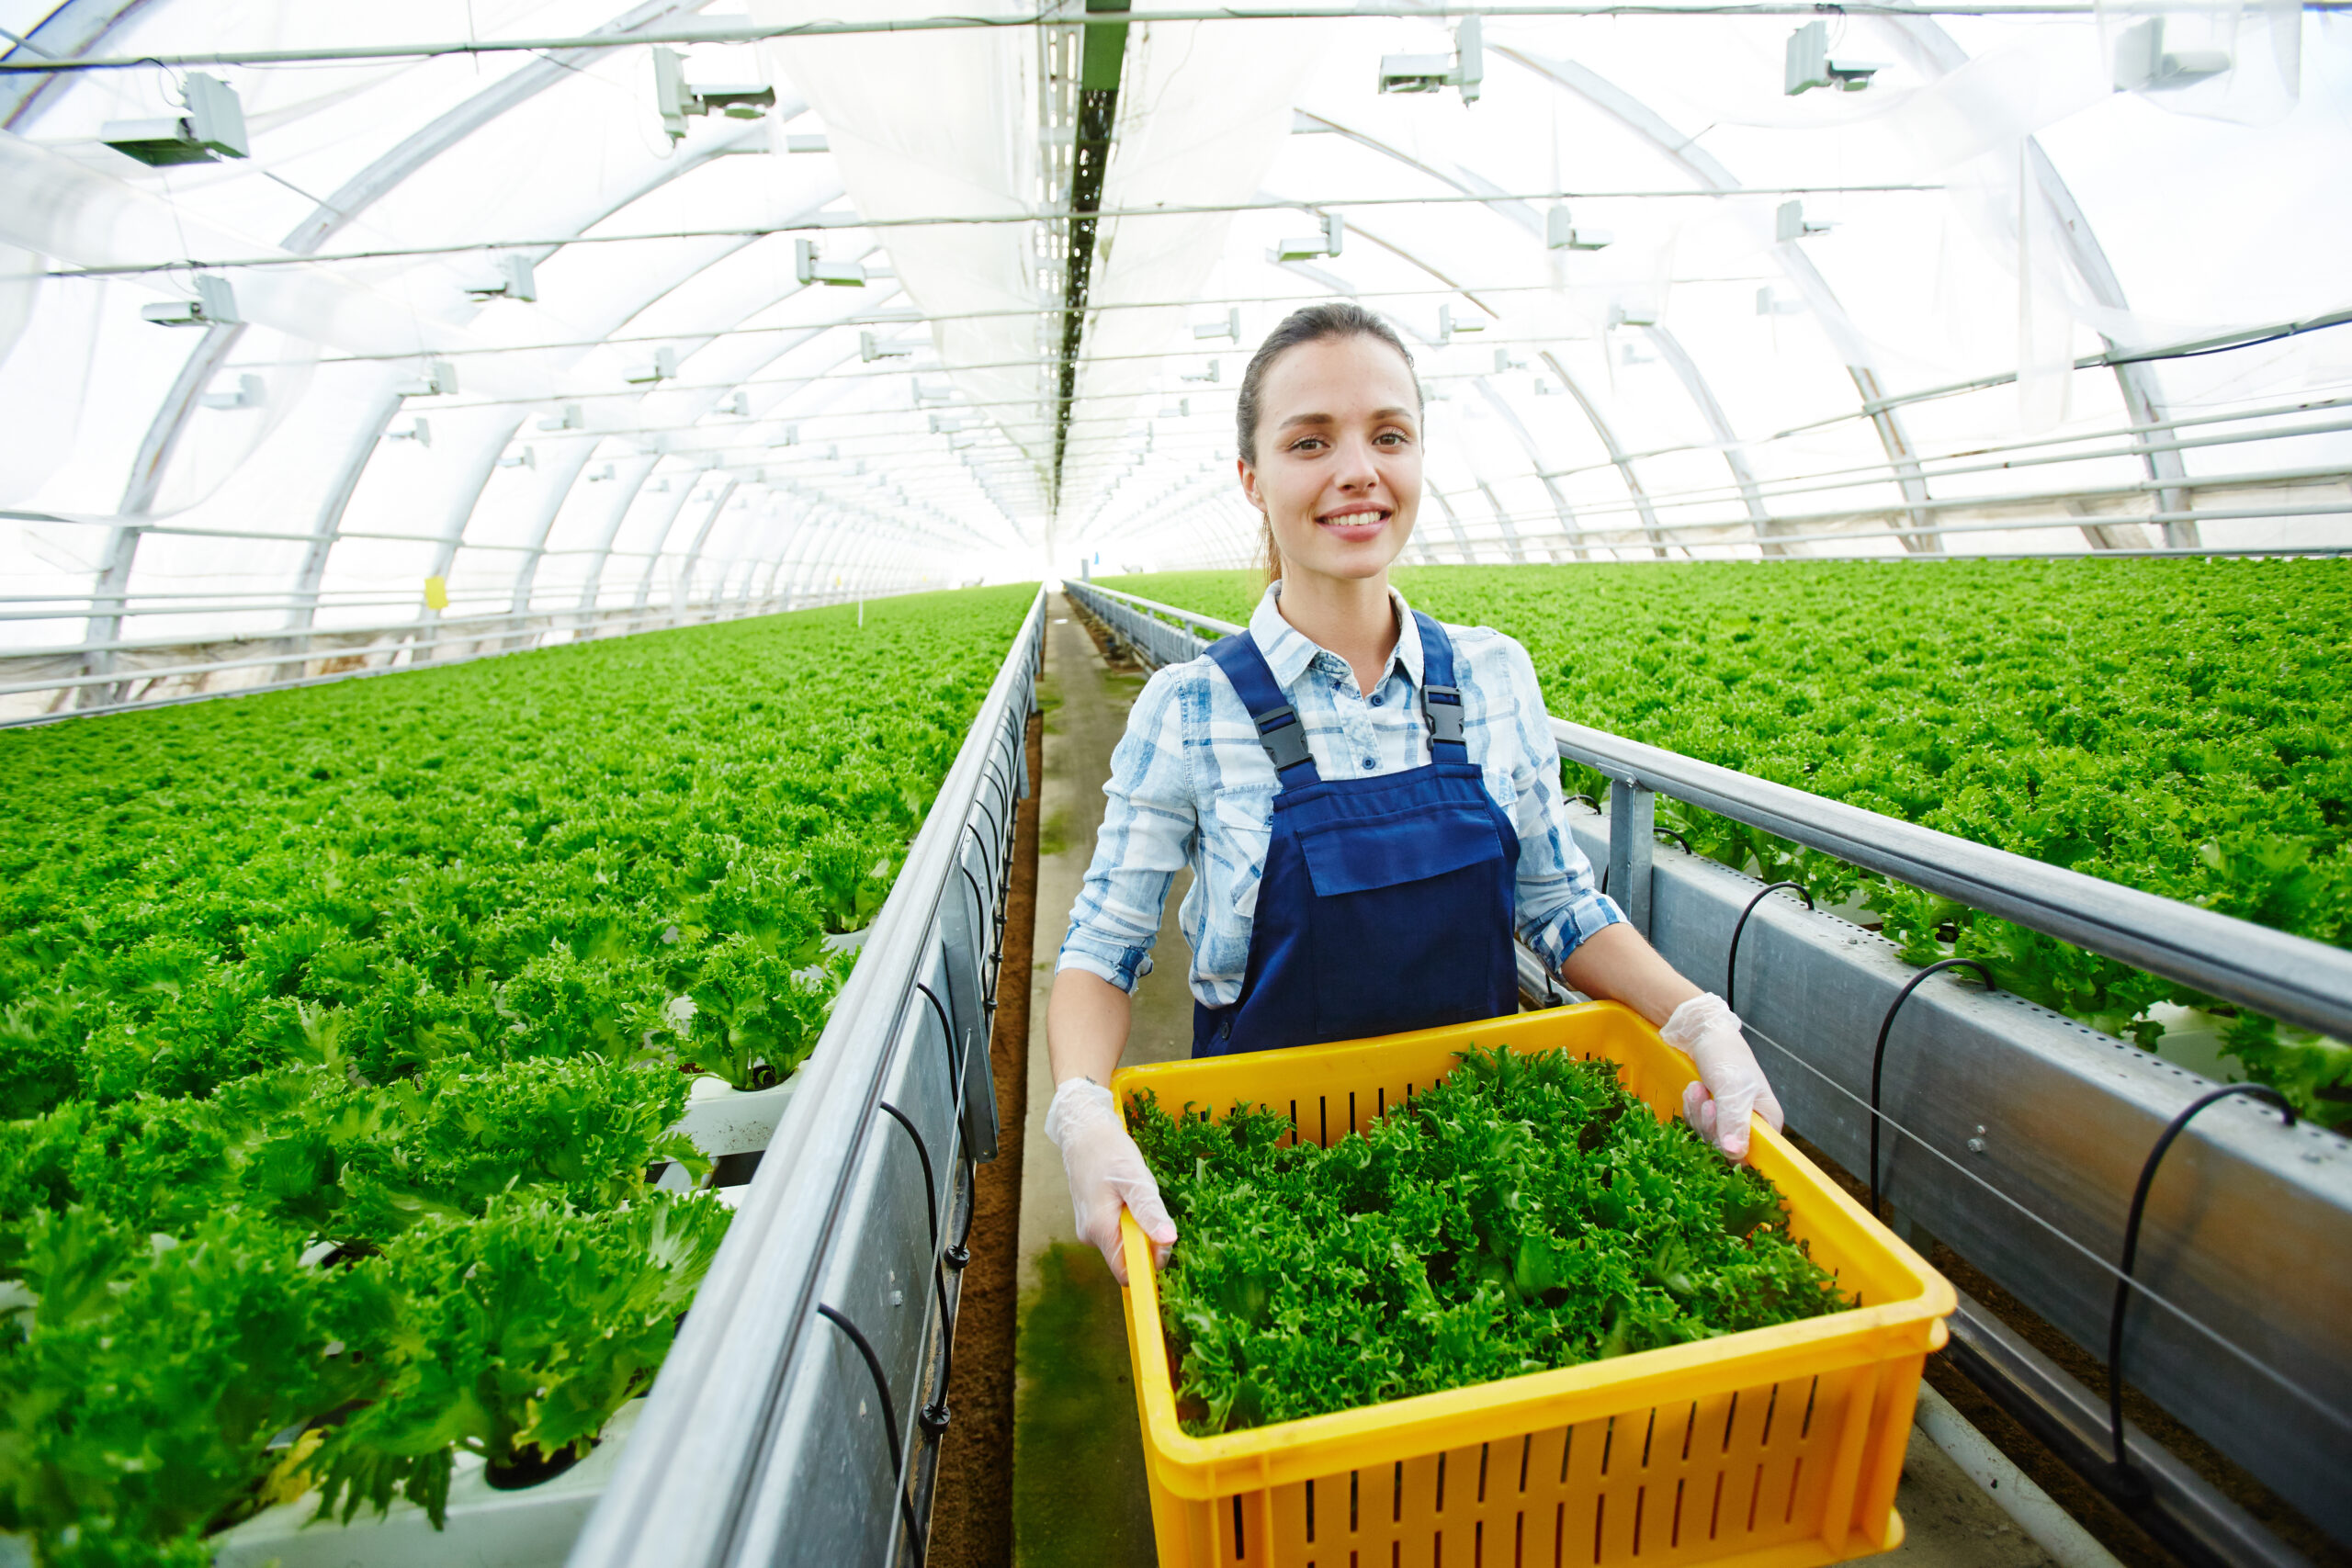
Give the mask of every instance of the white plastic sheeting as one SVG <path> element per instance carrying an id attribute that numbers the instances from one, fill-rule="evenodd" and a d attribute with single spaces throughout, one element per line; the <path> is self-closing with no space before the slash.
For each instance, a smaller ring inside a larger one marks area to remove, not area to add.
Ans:
<path id="1" fill-rule="evenodd" d="M 1256 541 L 1233 482 L 1232 397 L 1250 346 L 1295 304 L 1351 295 L 1398 323 L 1430 396 L 1430 494 L 1415 558 L 1490 560 L 2352 544 L 2352 325 L 2232 345 L 2352 308 L 2352 21 L 2282 1 L 2130 0 L 2046 17 L 1826 16 L 1829 56 L 1876 67 L 1863 91 L 1785 93 L 1783 49 L 1804 15 L 1487 17 L 1480 96 L 1379 94 L 1383 55 L 1450 53 L 1454 21 L 1407 14 L 1136 22 L 1128 29 L 1065 447 L 1056 464 L 1064 299 L 1052 236 L 1067 233 L 1072 11 L 1052 25 L 764 37 L 804 18 L 779 1 L 430 0 L 386 13 L 259 0 L 0 0 L 6 62 L 285 51 L 312 57 L 0 76 L 0 710 L 136 696 L 123 676 L 227 662 L 218 676 L 148 680 L 147 694 L 320 672 L 336 660 L 430 657 L 984 576 L 1243 560 Z M 107 122 L 177 115 L 195 69 L 229 84 L 243 104 L 251 157 L 151 169 L 99 140 Z M 725 44 L 673 41 L 690 87 L 766 81 L 777 101 L 756 119 L 714 106 L 665 133 L 648 36 L 729 28 Z M 339 49 L 525 37 L 581 45 L 437 58 L 335 59 Z M 239 324 L 164 328 L 140 309 L 197 296 L 229 288 Z M 803 285 L 795 243 L 866 274 L 863 288 Z M 829 17 L 871 24 L 931 16 L 922 0 L 865 0 Z M 1335 217 L 1339 254 L 1272 258 Z M 1611 234 L 1606 249 L 1549 247 L 1557 222 Z M 493 292 L 523 262 L 537 300 Z"/>

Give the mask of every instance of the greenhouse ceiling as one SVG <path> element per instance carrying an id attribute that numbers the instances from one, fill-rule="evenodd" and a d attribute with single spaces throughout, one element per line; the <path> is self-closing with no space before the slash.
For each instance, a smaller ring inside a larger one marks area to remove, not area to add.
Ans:
<path id="1" fill-rule="evenodd" d="M 1257 528 L 1234 483 L 1233 395 L 1251 347 L 1292 307 L 1344 295 L 1387 314 L 1414 352 L 1428 406 L 1429 485 L 1411 559 L 1493 561 L 2310 547 L 2352 543 L 2352 20 L 2330 5 L 1288 6 L 1242 11 L 1079 8 L 953 17 L 880 0 L 829 7 L 431 0 L 386 11 L 258 0 L 0 0 L 0 518 L 6 574 L 0 713 L 22 714 L 357 668 L 403 640 L 410 658 L 959 581 L 1243 561 Z"/>

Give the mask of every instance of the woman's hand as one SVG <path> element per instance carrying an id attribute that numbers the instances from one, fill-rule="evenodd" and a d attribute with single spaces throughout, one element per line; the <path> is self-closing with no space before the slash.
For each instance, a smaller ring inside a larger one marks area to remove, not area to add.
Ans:
<path id="1" fill-rule="evenodd" d="M 1741 1023 L 1720 996 L 1704 992 L 1679 1004 L 1659 1030 L 1663 1040 L 1691 1055 L 1699 1069 L 1700 1080 L 1686 1087 L 1682 1111 L 1688 1122 L 1730 1160 L 1744 1160 L 1749 1150 L 1751 1112 L 1760 1116 L 1777 1132 L 1784 1125 L 1783 1112 L 1742 1032 Z"/>
<path id="2" fill-rule="evenodd" d="M 1059 1085 L 1045 1121 L 1045 1134 L 1062 1152 L 1080 1237 L 1099 1248 L 1122 1288 L 1130 1283 L 1121 1245 L 1120 1213 L 1129 1211 L 1155 1247 L 1155 1266 L 1164 1266 L 1178 1235 L 1154 1179 L 1119 1116 L 1111 1091 L 1089 1078 L 1077 1076 Z"/>

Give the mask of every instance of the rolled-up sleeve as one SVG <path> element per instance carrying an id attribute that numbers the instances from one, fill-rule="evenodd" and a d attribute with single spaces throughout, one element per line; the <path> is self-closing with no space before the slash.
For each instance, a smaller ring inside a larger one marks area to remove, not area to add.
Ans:
<path id="1" fill-rule="evenodd" d="M 1152 676 L 1131 711 L 1125 733 L 1113 752 L 1111 776 L 1103 787 L 1108 801 L 1091 862 L 1071 915 L 1055 969 L 1083 969 L 1128 992 L 1152 966 L 1150 953 L 1160 926 L 1163 905 L 1176 872 L 1185 864 L 1200 829 L 1182 732 L 1177 667 L 1169 667 Z"/>
<path id="2" fill-rule="evenodd" d="M 1574 839 L 1567 821 L 1556 747 L 1551 734 L 1543 694 L 1527 652 L 1513 639 L 1501 639 L 1509 669 L 1517 755 L 1513 766 L 1515 825 L 1521 844 L 1516 883 L 1516 924 L 1519 935 L 1555 971 L 1580 944 L 1601 929 L 1626 919 L 1612 900 L 1598 891 L 1592 865 Z"/>

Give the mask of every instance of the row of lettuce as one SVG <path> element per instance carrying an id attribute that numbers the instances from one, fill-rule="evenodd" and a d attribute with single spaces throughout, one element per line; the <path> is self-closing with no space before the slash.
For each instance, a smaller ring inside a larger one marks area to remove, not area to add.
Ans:
<path id="1" fill-rule="evenodd" d="M 402 1496 L 439 1512 L 460 1451 L 518 1481 L 579 1452 L 659 1366 L 729 1218 L 715 1196 L 649 1190 L 649 1166 L 708 1167 L 674 1131 L 695 1073 L 758 1089 L 791 1074 L 814 1045 L 851 957 L 823 938 L 864 927 L 879 905 L 1021 623 L 1034 588 L 923 596 L 616 640 L 377 680 L 0 734 L 0 1529 L 27 1533 L 44 1565 L 207 1562 L 208 1535 L 310 1492 L 345 1519 Z"/>
<path id="2" fill-rule="evenodd" d="M 2352 562 L 2169 558 L 2132 560 L 1679 563 L 1401 570 L 1396 585 L 1415 605 L 1451 622 L 1495 626 L 1526 644 L 1555 715 L 2008 851 L 2337 945 L 2352 945 L 2352 674 L 2343 659 L 2342 628 L 2352 624 Z M 1770 880 L 1799 879 L 1825 902 L 1860 896 L 1913 963 L 1960 953 L 1989 963 L 2004 987 L 2116 1034 L 2155 1045 L 2169 1023 L 2216 1029 L 2247 1077 L 2277 1086 L 2324 1123 L 2352 1125 L 2352 1045 L 2292 1031 L 2133 969 L 1697 809 L 1661 800 L 1660 818 L 1699 852 Z M 1126 577 L 1106 585 L 1227 620 L 1245 620 L 1261 585 L 1250 572 L 1199 572 Z M 1566 787 L 1605 797 L 1601 778 L 1569 765 Z"/>

